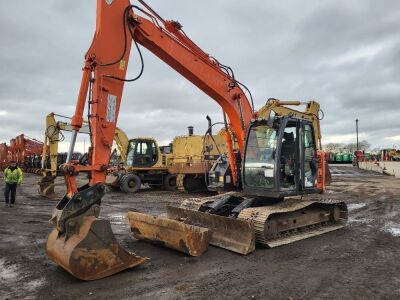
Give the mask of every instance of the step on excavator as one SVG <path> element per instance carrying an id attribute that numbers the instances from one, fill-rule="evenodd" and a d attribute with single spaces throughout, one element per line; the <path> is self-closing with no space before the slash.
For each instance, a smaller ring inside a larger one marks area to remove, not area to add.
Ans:
<path id="1" fill-rule="evenodd" d="M 256 241 L 263 245 L 272 246 L 294 241 L 342 227 L 347 219 L 347 209 L 345 203 L 321 199 L 320 194 L 325 190 L 325 171 L 324 156 L 321 150 L 318 110 L 308 115 L 296 112 L 279 115 L 279 108 L 286 104 L 293 105 L 299 102 L 280 102 L 272 99 L 266 106 L 273 103 L 278 105 L 267 114 L 256 113 L 250 92 L 247 87 L 237 80 L 231 68 L 201 50 L 184 32 L 179 22 L 165 20 L 143 1 L 138 0 L 141 6 L 133 5 L 127 0 L 97 0 L 97 16 L 95 37 L 85 57 L 82 79 L 75 112 L 71 122 L 72 134 L 67 161 L 62 167 L 67 188 L 66 194 L 56 207 L 52 219 L 55 228 L 48 237 L 46 248 L 48 257 L 76 277 L 85 280 L 98 279 L 144 263 L 148 260 L 126 250 L 116 241 L 108 221 L 98 218 L 105 189 L 104 185 L 113 137 L 119 112 L 124 83 L 137 80 L 143 72 L 144 63 L 139 44 L 155 55 L 204 92 L 221 106 L 226 120 L 226 134 L 227 160 L 216 177 L 225 181 L 229 180 L 236 190 L 232 192 L 210 197 L 187 201 L 180 207 L 167 207 L 168 217 L 156 217 L 134 212 L 128 213 L 132 231 L 136 237 L 159 242 L 172 248 L 194 255 L 201 255 L 210 243 L 245 255 L 254 250 Z M 77 134 L 82 126 L 84 109 L 89 104 L 88 118 L 91 131 L 91 146 L 88 165 L 83 166 L 71 160 Z M 132 42 L 136 50 L 141 67 L 138 76 L 126 80 L 126 75 Z M 79 172 L 90 172 L 90 182 L 78 188 L 75 179 Z M 319 108 L 317 102 L 307 102 L 306 109 Z M 238 151 L 234 151 L 232 142 L 237 142 Z M 224 169 L 229 168 L 229 175 Z"/>

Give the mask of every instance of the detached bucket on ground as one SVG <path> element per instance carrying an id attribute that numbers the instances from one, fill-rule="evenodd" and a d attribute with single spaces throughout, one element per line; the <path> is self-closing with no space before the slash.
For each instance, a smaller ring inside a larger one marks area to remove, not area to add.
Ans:
<path id="1" fill-rule="evenodd" d="M 111 229 L 110 223 L 106 220 L 100 220 L 93 216 L 87 216 L 82 218 L 81 225 L 75 224 L 75 220 L 68 221 L 68 225 L 67 232 L 61 235 L 59 231 L 55 228 L 49 235 L 46 245 L 46 251 L 49 258 L 74 276 L 82 280 L 93 280 L 103 278 L 119 272 L 123 270 L 137 266 L 146 262 L 148 258 L 139 256 L 124 249 L 117 241 Z M 68 231 L 77 232 L 69 235 Z M 76 229 L 72 227 L 80 226 Z"/>
<path id="2" fill-rule="evenodd" d="M 152 242 L 168 247 L 193 256 L 198 256 L 203 254 L 208 248 L 212 233 L 209 229 L 202 227 L 196 226 L 172 219 L 162 217 L 158 217 L 137 212 L 130 211 L 128 214 L 129 223 L 133 234 L 135 238 Z"/>

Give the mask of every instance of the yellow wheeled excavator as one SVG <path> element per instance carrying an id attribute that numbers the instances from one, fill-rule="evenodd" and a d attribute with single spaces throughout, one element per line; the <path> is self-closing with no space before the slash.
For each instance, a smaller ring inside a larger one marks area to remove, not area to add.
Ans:
<path id="1" fill-rule="evenodd" d="M 163 153 L 163 147 L 160 147 L 155 139 L 150 137 L 138 137 L 130 140 L 123 138 L 127 142 L 122 145 L 127 154 L 126 159 L 118 164 L 114 167 L 109 169 L 105 182 L 109 187 L 119 189 L 126 193 L 132 193 L 136 192 L 141 188 L 142 184 L 146 184 L 152 187 L 160 187 L 171 191 L 176 189 L 176 175 L 169 173 L 168 168 L 170 164 L 171 153 Z"/>
<path id="2" fill-rule="evenodd" d="M 143 72 L 144 63 L 139 44 L 146 48 L 200 89 L 221 106 L 225 119 L 227 156 L 217 162 L 212 174 L 215 183 L 231 184 L 236 191 L 211 197 L 188 200 L 179 207 L 167 207 L 167 217 L 155 217 L 136 212 L 127 213 L 135 237 L 156 241 L 175 249 L 194 255 L 200 255 L 206 250 L 209 243 L 243 254 L 248 254 L 254 250 L 256 241 L 263 245 L 272 247 L 317 235 L 343 227 L 347 217 L 347 207 L 343 201 L 330 201 L 322 197 L 326 183 L 324 154 L 321 150 L 321 138 L 319 124 L 319 104 L 313 101 L 304 103 L 306 111 L 279 114 L 280 108 L 301 103 L 272 100 L 266 103 L 265 114 L 256 112 L 249 89 L 237 79 L 232 69 L 206 53 L 185 34 L 179 22 L 165 20 L 142 0 L 138 0 L 141 6 L 133 5 L 127 0 L 97 0 L 96 34 L 85 56 L 81 85 L 71 126 L 73 130 L 66 163 L 62 166 L 67 192 L 57 205 L 51 220 L 55 228 L 49 235 L 46 245 L 47 254 L 55 262 L 76 277 L 85 280 L 98 279 L 144 263 L 149 260 L 125 249 L 115 240 L 109 221 L 99 218 L 101 203 L 105 190 L 104 184 L 125 82 L 138 80 Z M 83 124 L 83 112 L 88 103 L 90 107 L 88 116 L 91 135 L 91 145 L 88 165 L 82 165 L 71 159 L 78 133 Z M 125 79 L 132 43 L 137 51 L 141 66 L 139 75 L 130 79 Z M 91 176 L 87 185 L 77 187 L 76 177 L 80 172 L 87 172 Z M 236 141 L 239 148 L 233 148 Z"/>

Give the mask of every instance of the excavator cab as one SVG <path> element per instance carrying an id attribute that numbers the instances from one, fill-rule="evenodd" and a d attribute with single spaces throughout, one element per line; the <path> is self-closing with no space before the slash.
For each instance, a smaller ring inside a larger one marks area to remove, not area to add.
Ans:
<path id="1" fill-rule="evenodd" d="M 258 120 L 253 122 L 250 127 L 247 135 L 243 169 L 243 185 L 245 194 L 258 197 L 277 198 L 302 194 L 319 193 L 322 191 L 317 187 L 318 161 L 315 136 L 313 127 L 310 121 L 295 118 L 288 116 L 275 118 L 271 123 L 271 120 Z"/>
<path id="2" fill-rule="evenodd" d="M 152 167 L 157 163 L 159 158 L 158 147 L 154 139 L 146 139 L 138 138 L 136 139 L 131 139 L 129 142 L 127 158 L 127 166 L 136 167 Z"/>

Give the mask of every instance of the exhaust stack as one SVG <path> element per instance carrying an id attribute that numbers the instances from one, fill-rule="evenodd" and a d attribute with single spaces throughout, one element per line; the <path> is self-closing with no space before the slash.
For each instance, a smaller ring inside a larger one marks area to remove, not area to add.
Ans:
<path id="1" fill-rule="evenodd" d="M 191 126 L 186 127 L 188 128 L 188 134 L 189 136 L 193 136 L 194 132 L 194 128 L 195 127 Z"/>

